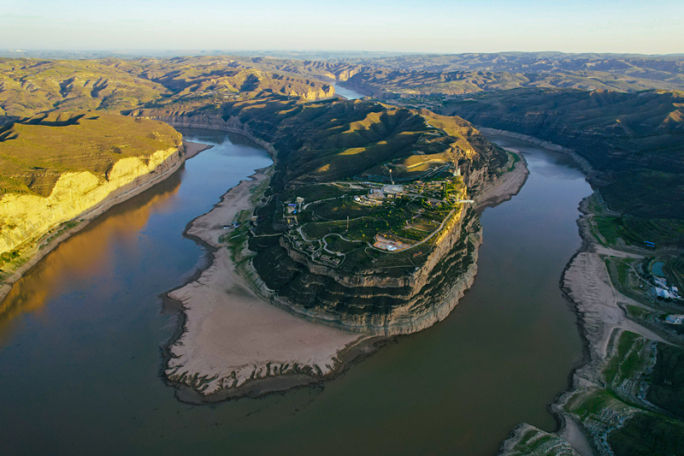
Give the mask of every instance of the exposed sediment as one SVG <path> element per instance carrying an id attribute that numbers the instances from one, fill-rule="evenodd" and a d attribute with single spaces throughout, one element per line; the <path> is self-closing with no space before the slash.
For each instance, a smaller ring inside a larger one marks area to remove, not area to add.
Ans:
<path id="1" fill-rule="evenodd" d="M 239 274 L 230 252 L 220 238 L 225 232 L 222 227 L 243 210 L 251 208 L 250 193 L 266 176 L 262 171 L 228 191 L 213 210 L 191 222 L 186 231 L 187 236 L 199 241 L 212 250 L 212 263 L 196 280 L 168 293 L 168 297 L 182 304 L 185 320 L 182 333 L 167 349 L 169 356 L 165 372 L 167 379 L 174 385 L 184 387 L 183 399 L 194 401 L 213 401 L 244 394 L 258 395 L 268 391 L 285 389 L 319 380 L 330 375 L 342 364 L 342 356 L 367 337 L 306 321 L 272 305 L 254 292 L 245 278 Z"/>
<path id="2" fill-rule="evenodd" d="M 547 433 L 527 424 L 518 426 L 500 448 L 500 455 L 546 455 L 553 448 L 552 454 L 577 454 L 586 456 L 614 454 L 608 443 L 608 436 L 610 432 L 623 426 L 639 409 L 621 402 L 620 397 L 628 397 L 628 403 L 652 409 L 657 408 L 644 399 L 648 387 L 639 379 L 653 365 L 648 363 L 631 379 L 625 379 L 619 387 L 619 395 L 608 392 L 604 372 L 610 362 L 616 357 L 617 346 L 623 334 L 629 333 L 641 336 L 651 344 L 668 343 L 661 336 L 627 317 L 624 309 L 629 305 L 643 307 L 640 303 L 620 292 L 614 285 L 606 265 L 606 257 L 629 258 L 644 258 L 640 254 L 614 249 L 598 244 L 590 227 L 593 214 L 588 206 L 593 195 L 582 200 L 579 207 L 582 214 L 577 221 L 583 244 L 567 265 L 560 280 L 561 289 L 572 304 L 578 316 L 578 324 L 585 347 L 583 363 L 572 372 L 570 388 L 559 395 L 550 407 L 561 425 L 555 433 Z M 487 133 L 506 136 L 530 142 L 545 148 L 567 154 L 577 162 L 588 175 L 595 173 L 588 162 L 571 150 L 542 140 L 511 132 L 482 128 Z M 603 409 L 582 418 L 578 414 L 578 409 L 591 401 L 603 400 Z"/>

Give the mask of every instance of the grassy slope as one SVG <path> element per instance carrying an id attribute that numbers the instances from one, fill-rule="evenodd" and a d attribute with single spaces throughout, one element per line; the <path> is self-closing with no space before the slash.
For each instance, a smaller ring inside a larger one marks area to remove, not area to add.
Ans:
<path id="1" fill-rule="evenodd" d="M 289 96 L 313 99 L 332 95 L 331 87 L 320 81 L 295 76 L 279 72 L 262 70 L 227 57 L 199 57 L 191 58 L 122 60 L 109 58 L 98 60 L 56 60 L 0 59 L 0 116 L 24 117 L 44 112 L 86 110 L 105 110 L 115 112 L 129 111 L 152 102 L 175 101 L 182 99 L 203 99 L 205 103 L 223 102 L 226 96 L 240 93 L 248 97 L 257 97 L 265 94 L 276 93 Z"/>
<path id="2" fill-rule="evenodd" d="M 224 119 L 237 118 L 261 138 L 275 145 L 283 160 L 277 176 L 286 176 L 282 181 L 283 186 L 332 181 L 361 175 L 390 161 L 399 159 L 404 160 L 416 155 L 448 153 L 450 159 L 468 159 L 476 166 L 482 166 L 485 160 L 502 158 L 494 153 L 499 150 L 486 141 L 473 126 L 459 118 L 442 116 L 426 111 L 416 111 L 367 101 L 345 102 L 334 100 L 310 103 L 305 103 L 279 96 L 227 102 L 219 106 L 208 106 L 200 102 L 179 102 L 140 111 L 143 116 L 161 117 L 173 114 L 220 116 Z"/>
<path id="3" fill-rule="evenodd" d="M 65 172 L 89 171 L 104 177 L 109 169 L 120 159 L 128 157 L 146 157 L 159 150 L 178 147 L 182 136 L 171 127 L 160 122 L 104 113 L 85 112 L 76 114 L 56 113 L 29 118 L 0 130 L 0 196 L 5 193 L 33 193 L 48 197 L 60 175 Z"/>
<path id="4" fill-rule="evenodd" d="M 444 111 L 461 116 L 477 124 L 531 135 L 575 150 L 603 174 L 595 183 L 600 186 L 601 193 L 611 208 L 635 216 L 653 218 L 684 218 L 684 182 L 681 177 L 684 172 L 684 95 L 676 92 L 644 92 L 636 94 L 597 91 L 593 92 L 574 90 L 515 90 L 478 95 L 467 101 L 451 102 Z"/>

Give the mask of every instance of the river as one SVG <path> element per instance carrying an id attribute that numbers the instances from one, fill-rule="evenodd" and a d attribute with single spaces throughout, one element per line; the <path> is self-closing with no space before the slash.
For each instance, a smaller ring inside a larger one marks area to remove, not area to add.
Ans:
<path id="1" fill-rule="evenodd" d="M 567 384 L 569 372 L 581 358 L 581 345 L 574 314 L 557 287 L 563 267 L 581 244 L 576 225 L 578 202 L 591 192 L 580 171 L 564 156 L 526 143 L 499 138 L 494 140 L 523 150 L 531 172 L 525 187 L 513 200 L 483 211 L 484 239 L 476 282 L 448 319 L 421 333 L 401 338 L 323 386 L 302 388 L 256 400 L 244 399 L 207 406 L 181 404 L 159 376 L 161 361 L 160 346 L 173 335 L 177 322 L 175 313 L 163 311 L 159 294 L 183 282 L 206 261 L 202 248 L 180 234 L 189 220 L 209 210 L 221 194 L 253 171 L 272 163 L 267 154 L 239 137 L 204 130 L 181 130 L 188 139 L 217 145 L 192 159 L 166 181 L 107 212 L 49 254 L 15 285 L 0 309 L 0 443 L 3 455 L 202 455 L 323 454 L 332 455 L 424 454 L 493 455 L 516 423 L 528 422 L 551 432 L 556 424 L 545 407 Z"/>
<path id="2" fill-rule="evenodd" d="M 332 84 L 335 89 L 335 93 L 339 95 L 343 96 L 349 100 L 359 99 L 364 97 L 364 95 L 351 89 L 342 86 L 338 84 Z"/>

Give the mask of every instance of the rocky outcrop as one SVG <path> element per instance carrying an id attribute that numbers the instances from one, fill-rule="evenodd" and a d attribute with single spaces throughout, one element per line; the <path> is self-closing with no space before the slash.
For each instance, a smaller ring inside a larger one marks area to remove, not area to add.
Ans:
<path id="1" fill-rule="evenodd" d="M 173 148 L 156 152 L 146 162 L 139 158 L 127 158 L 117 161 L 104 180 L 89 172 L 65 173 L 58 180 L 51 194 L 47 198 L 38 195 L 12 194 L 4 195 L 0 200 L 0 219 L 2 223 L 0 230 L 0 253 L 8 252 L 29 241 L 40 237 L 58 225 L 78 217 L 87 217 L 88 213 L 95 210 L 108 199 L 117 199 L 122 195 L 144 187 L 146 182 L 152 180 L 156 181 L 154 173 L 165 175 L 170 171 L 177 169 L 182 161 L 182 153 Z"/>

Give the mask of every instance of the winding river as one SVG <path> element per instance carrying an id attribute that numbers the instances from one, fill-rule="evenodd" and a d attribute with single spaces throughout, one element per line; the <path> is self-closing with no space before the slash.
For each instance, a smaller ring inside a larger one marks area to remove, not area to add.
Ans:
<path id="1" fill-rule="evenodd" d="M 335 89 L 335 93 L 344 97 L 350 100 L 358 99 L 364 97 L 364 95 L 349 88 L 344 87 L 338 84 L 332 84 Z"/>
<path id="2" fill-rule="evenodd" d="M 565 156 L 519 141 L 492 137 L 496 142 L 523 151 L 532 173 L 519 195 L 497 207 L 485 209 L 481 217 L 486 241 L 480 250 L 479 273 L 474 285 L 448 319 L 421 333 L 400 338 L 330 382 L 257 399 L 244 399 L 207 406 L 181 404 L 159 376 L 161 359 L 160 346 L 172 336 L 177 324 L 176 313 L 163 311 L 159 294 L 181 283 L 204 263 L 203 249 L 181 234 L 187 222 L 210 209 L 225 191 L 256 169 L 272 163 L 267 154 L 239 137 L 204 130 L 184 130 L 188 139 L 217 145 L 190 160 L 168 180 L 114 208 L 54 250 L 17 283 L 0 308 L 0 450 L 3 455 L 141 455 L 236 454 L 414 455 L 418 454 L 493 455 L 514 426 L 522 421 L 553 431 L 556 423 L 545 407 L 567 384 L 570 371 L 581 359 L 581 344 L 574 315 L 557 286 L 562 270 L 581 242 L 576 227 L 578 201 L 591 192 L 580 171 Z"/>

